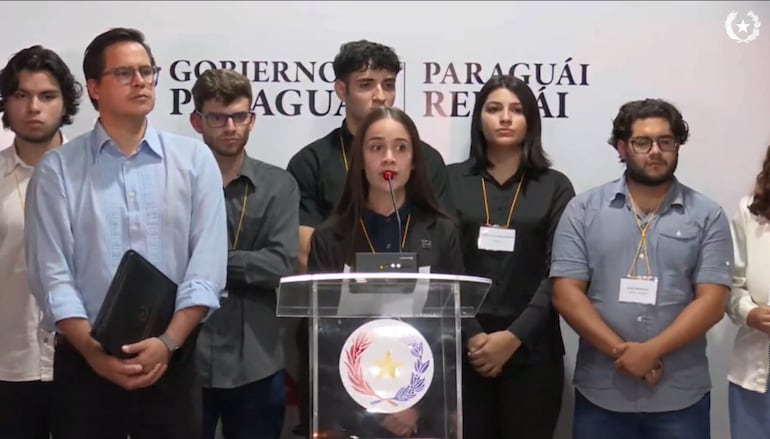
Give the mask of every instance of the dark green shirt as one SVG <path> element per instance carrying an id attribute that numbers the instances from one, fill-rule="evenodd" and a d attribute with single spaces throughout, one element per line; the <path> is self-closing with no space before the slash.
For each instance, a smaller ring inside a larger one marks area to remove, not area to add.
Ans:
<path id="1" fill-rule="evenodd" d="M 284 361 L 279 321 L 276 315 L 276 289 L 281 278 L 293 274 L 298 254 L 298 215 L 296 206 L 299 201 L 299 193 L 295 181 L 285 170 L 246 156 L 240 175 L 224 189 L 228 228 L 227 296 L 221 300 L 221 308 L 215 311 L 202 325 L 197 345 L 198 361 L 203 387 L 232 388 L 253 382 L 271 375 L 284 367 Z M 231 249 L 240 223 L 245 192 L 247 196 L 246 207 L 236 249 Z"/>

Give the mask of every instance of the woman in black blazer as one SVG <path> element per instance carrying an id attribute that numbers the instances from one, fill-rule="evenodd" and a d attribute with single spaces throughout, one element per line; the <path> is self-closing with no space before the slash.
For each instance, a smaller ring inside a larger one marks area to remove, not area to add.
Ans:
<path id="1" fill-rule="evenodd" d="M 458 232 L 452 219 L 441 210 L 430 183 L 417 129 L 407 114 L 396 108 L 379 107 L 371 111 L 354 138 L 351 155 L 351 166 L 342 196 L 332 215 L 313 232 L 308 262 L 308 273 L 342 273 L 348 266 L 355 272 L 355 254 L 362 252 L 416 252 L 418 267 L 430 267 L 430 273 L 463 274 L 463 266 Z M 363 437 L 407 437 L 428 434 L 442 435 L 448 423 L 439 410 L 431 409 L 429 414 L 426 407 L 435 407 L 444 398 L 453 396 L 442 394 L 443 374 L 452 372 L 435 369 L 432 385 L 418 404 L 400 413 L 385 415 L 368 413 L 342 390 L 339 370 L 335 367 L 319 370 L 319 405 L 328 414 L 332 407 L 336 414 L 321 422 L 318 432 L 328 437 L 348 437 L 353 434 Z M 325 364 L 335 364 L 343 344 L 349 319 L 342 319 L 337 336 L 325 338 L 319 355 L 327 360 Z M 440 340 L 435 328 L 423 327 L 419 328 L 428 340 Z M 400 231 L 394 206 L 398 208 L 401 226 Z M 443 349 L 438 341 L 431 349 Z M 388 175 L 392 186 L 393 195 L 388 184 Z"/>
<path id="2" fill-rule="evenodd" d="M 463 269 L 458 232 L 451 218 L 440 207 L 430 182 L 416 126 L 408 115 L 395 107 L 379 107 L 371 111 L 354 138 L 350 169 L 342 196 L 330 218 L 317 228 L 311 240 L 311 258 L 308 263 L 309 272 L 341 272 L 346 264 L 352 266 L 356 252 L 396 252 L 400 250 L 397 237 L 402 236 L 403 252 L 417 252 L 419 266 L 430 266 L 432 273 L 461 273 Z M 387 180 L 384 176 L 387 171 L 392 175 L 391 183 L 400 215 L 402 228 L 399 235 L 393 201 Z"/>

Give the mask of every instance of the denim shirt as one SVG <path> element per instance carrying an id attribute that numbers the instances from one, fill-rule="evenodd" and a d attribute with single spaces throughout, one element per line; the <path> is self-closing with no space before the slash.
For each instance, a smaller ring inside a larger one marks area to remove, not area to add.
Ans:
<path id="1" fill-rule="evenodd" d="M 587 296 L 605 323 L 625 341 L 644 342 L 663 332 L 694 299 L 696 284 L 718 284 L 730 287 L 732 279 L 733 251 L 728 219 L 718 204 L 675 180 L 657 215 L 639 219 L 642 228 L 651 218 L 653 222 L 647 230 L 650 274 L 658 279 L 656 305 L 619 302 L 620 280 L 629 274 L 641 236 L 624 177 L 591 190 L 574 198 L 565 211 L 556 232 L 552 257 L 551 277 L 575 278 L 588 282 Z M 640 380 L 615 370 L 614 360 L 580 339 L 574 381 L 576 388 L 593 403 L 605 408 L 622 412 L 658 412 L 686 408 L 701 399 L 711 386 L 705 336 L 701 336 L 679 350 L 661 359 L 664 365 L 663 380 L 653 387 Z M 641 258 L 633 275 L 646 275 L 646 263 Z"/>

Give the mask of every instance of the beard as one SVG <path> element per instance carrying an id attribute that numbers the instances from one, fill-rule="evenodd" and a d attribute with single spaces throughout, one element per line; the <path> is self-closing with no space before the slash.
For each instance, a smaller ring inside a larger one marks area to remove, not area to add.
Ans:
<path id="1" fill-rule="evenodd" d="M 678 165 L 678 157 L 674 157 L 665 173 L 659 176 L 652 176 L 646 173 L 643 167 L 635 165 L 630 161 L 626 161 L 626 171 L 629 179 L 639 184 L 652 187 L 661 185 L 669 182 L 673 180 L 676 169 Z"/>
<path id="2" fill-rule="evenodd" d="M 17 137 L 25 142 L 35 144 L 42 144 L 50 142 L 53 138 L 59 134 L 59 126 L 53 127 L 48 130 L 44 132 L 32 134 L 26 134 L 22 132 L 14 132 L 15 137 Z"/>

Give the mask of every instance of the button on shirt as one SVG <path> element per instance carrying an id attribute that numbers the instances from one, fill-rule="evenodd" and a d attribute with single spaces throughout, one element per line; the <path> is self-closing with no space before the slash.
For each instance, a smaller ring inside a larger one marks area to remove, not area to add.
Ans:
<path id="1" fill-rule="evenodd" d="M 0 151 L 0 354 L 0 381 L 20 382 L 25 381 L 51 381 L 53 377 L 53 338 L 51 333 L 41 330 L 40 325 L 43 315 L 40 307 L 31 292 L 27 282 L 24 246 L 24 212 L 22 207 L 28 183 L 34 169 L 19 158 L 14 147 L 11 146 Z"/>
<path id="2" fill-rule="evenodd" d="M 656 305 L 619 302 L 620 279 L 628 275 L 641 236 L 632 209 L 625 177 L 579 195 L 570 202 L 557 228 L 553 250 L 551 276 L 588 280 L 587 296 L 605 323 L 625 341 L 644 342 L 664 331 L 694 299 L 696 285 L 706 283 L 731 286 L 733 253 L 728 219 L 719 205 L 690 188 L 675 181 L 647 233 L 651 275 L 658 278 Z M 706 336 L 701 336 L 684 347 L 661 359 L 664 366 L 663 380 L 654 387 L 614 369 L 614 360 L 581 339 L 578 350 L 574 380 L 576 388 L 592 402 L 607 409 L 623 412 L 656 412 L 682 409 L 696 403 L 710 388 L 709 364 L 706 354 Z M 640 260 L 635 275 L 647 275 L 644 261 Z M 643 228 L 650 216 L 640 219 Z"/>
<path id="3" fill-rule="evenodd" d="M 409 216 L 411 213 L 411 209 L 408 203 L 399 209 L 398 214 L 401 221 L 401 229 L 399 232 L 398 219 L 395 212 L 387 216 L 379 214 L 369 209 L 364 209 L 363 213 L 361 217 L 366 228 L 366 235 L 369 239 L 376 252 L 401 252 L 400 244 L 403 240 L 404 234 L 408 232 L 407 225 L 412 222 Z"/>
<path id="4" fill-rule="evenodd" d="M 178 284 L 176 310 L 198 305 L 216 309 L 226 280 L 227 230 L 224 200 L 221 187 L 221 175 L 212 154 L 205 145 L 197 140 L 155 130 L 149 124 L 136 154 L 125 156 L 97 121 L 95 128 L 44 156 L 31 179 L 28 191 L 26 241 L 30 285 L 40 301 L 46 304 L 46 328 L 53 329 L 56 321 L 68 318 L 87 318 L 93 323 L 99 311 L 109 284 L 125 251 L 134 248 Z"/>

